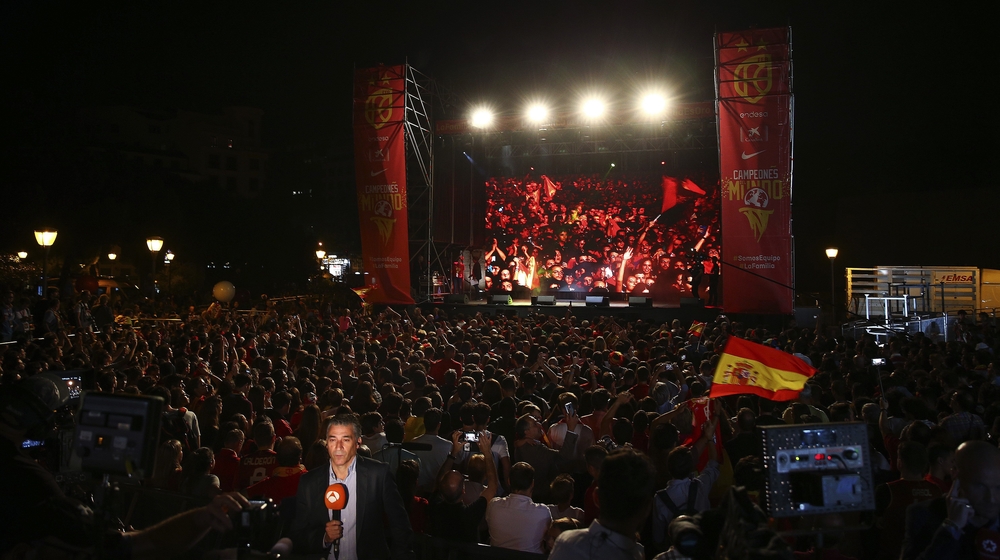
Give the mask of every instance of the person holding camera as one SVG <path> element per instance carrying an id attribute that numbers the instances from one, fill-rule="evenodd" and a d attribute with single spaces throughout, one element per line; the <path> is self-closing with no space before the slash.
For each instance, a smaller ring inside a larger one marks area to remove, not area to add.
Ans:
<path id="1" fill-rule="evenodd" d="M 467 506 L 462 499 L 465 493 L 466 477 L 454 468 L 458 465 L 459 454 L 463 452 L 466 444 L 466 432 L 456 431 L 452 435 L 451 449 L 439 471 L 437 479 L 437 490 L 432 499 L 428 511 L 429 525 L 427 533 L 436 537 L 461 542 L 478 543 L 478 529 L 485 515 L 489 503 L 496 495 L 500 486 L 494 461 L 484 461 L 487 474 L 487 484 L 478 498 Z M 491 453 L 492 437 L 490 433 L 485 431 L 475 435 L 478 439 L 475 444 L 484 456 Z"/>

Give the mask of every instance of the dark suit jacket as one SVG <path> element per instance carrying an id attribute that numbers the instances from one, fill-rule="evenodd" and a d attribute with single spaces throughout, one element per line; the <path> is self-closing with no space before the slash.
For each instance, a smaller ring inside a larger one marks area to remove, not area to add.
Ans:
<path id="1" fill-rule="evenodd" d="M 958 560 L 976 558 L 975 541 L 977 529 L 968 524 L 960 539 L 955 540 L 947 527 L 942 526 L 947 514 L 945 496 L 911 505 L 906 511 L 906 529 L 900 559 L 905 560 Z"/>
<path id="2" fill-rule="evenodd" d="M 356 495 L 349 498 L 357 504 L 357 551 L 359 559 L 415 559 L 412 549 L 412 532 L 409 519 L 394 480 L 386 464 L 357 455 L 356 477 L 357 481 Z M 326 524 L 330 519 L 329 512 L 324 503 L 324 495 L 329 483 L 329 468 L 320 467 L 301 475 L 296 499 L 295 516 L 288 536 L 293 540 L 295 554 L 308 554 L 324 552 L 322 544 Z"/>

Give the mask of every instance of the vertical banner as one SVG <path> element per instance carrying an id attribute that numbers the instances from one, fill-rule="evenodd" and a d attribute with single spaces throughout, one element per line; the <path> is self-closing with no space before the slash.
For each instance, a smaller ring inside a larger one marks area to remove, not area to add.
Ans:
<path id="1" fill-rule="evenodd" d="M 723 268 L 723 304 L 727 312 L 782 314 L 791 314 L 794 296 L 792 284 L 791 182 L 792 176 L 792 113 L 790 30 L 786 27 L 731 33 L 721 33 L 716 36 L 716 44 L 719 147 L 720 159 Z"/>
<path id="2" fill-rule="evenodd" d="M 404 131 L 405 66 L 380 66 L 356 71 L 354 87 L 354 124 L 357 189 L 363 258 L 368 291 L 365 297 L 367 302 L 387 304 L 414 304 L 410 289 Z"/>

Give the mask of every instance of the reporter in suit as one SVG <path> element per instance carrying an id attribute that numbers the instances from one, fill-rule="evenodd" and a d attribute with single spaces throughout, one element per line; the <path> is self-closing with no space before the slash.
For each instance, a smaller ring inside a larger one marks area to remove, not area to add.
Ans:
<path id="1" fill-rule="evenodd" d="M 362 438 L 360 424 L 356 414 L 332 416 L 326 423 L 326 444 L 330 459 L 330 468 L 316 468 L 302 475 L 296 498 L 295 516 L 289 534 L 293 541 L 295 554 L 311 554 L 329 551 L 329 559 L 334 560 L 333 542 L 340 538 L 338 560 L 377 559 L 413 559 L 411 526 L 401 498 L 387 464 L 356 455 Z M 341 521 L 333 521 L 330 510 L 323 504 L 326 488 L 333 483 L 342 483 L 348 488 L 348 502 L 341 514 Z"/>

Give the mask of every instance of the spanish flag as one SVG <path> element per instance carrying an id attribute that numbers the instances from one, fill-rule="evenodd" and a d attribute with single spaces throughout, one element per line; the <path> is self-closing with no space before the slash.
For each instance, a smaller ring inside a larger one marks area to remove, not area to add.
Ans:
<path id="1" fill-rule="evenodd" d="M 691 335 L 702 336 L 706 323 L 701 322 L 694 320 L 688 330 L 688 334 Z"/>
<path id="2" fill-rule="evenodd" d="M 807 381 L 817 370 L 798 358 L 784 352 L 742 339 L 731 336 L 726 343 L 715 373 L 709 397 L 719 397 L 736 394 L 754 394 L 775 401 L 786 401 L 796 399 Z"/>

